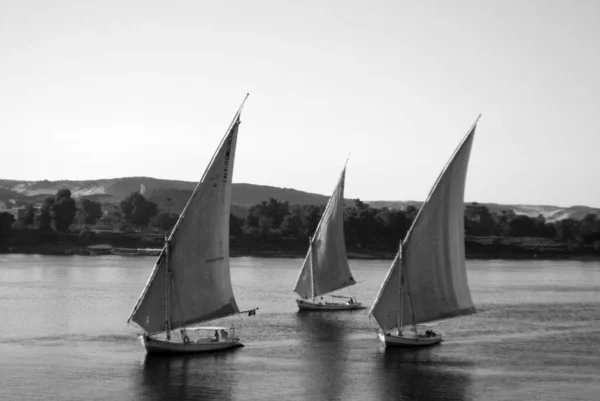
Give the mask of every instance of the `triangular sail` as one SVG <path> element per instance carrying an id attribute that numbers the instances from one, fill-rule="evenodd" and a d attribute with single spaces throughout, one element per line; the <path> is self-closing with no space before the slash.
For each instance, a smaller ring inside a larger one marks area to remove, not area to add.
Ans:
<path id="1" fill-rule="evenodd" d="M 477 123 L 477 120 L 457 149 L 440 176 L 418 214 L 402 245 L 402 263 L 393 264 L 373 306 L 371 312 L 382 328 L 397 327 L 397 317 L 388 311 L 393 310 L 397 315 L 400 305 L 404 305 L 403 312 L 405 321 L 415 324 L 457 316 L 475 313 L 466 274 L 464 239 L 464 192 L 469 159 Z M 401 268 L 404 293 L 402 302 L 397 281 L 390 278 L 398 268 L 398 264 Z"/>
<path id="2" fill-rule="evenodd" d="M 346 254 L 343 222 L 344 206 L 344 188 L 346 167 L 344 167 L 335 189 L 327 205 L 311 241 L 311 245 L 303 265 L 294 290 L 299 295 L 304 298 L 315 297 L 356 284 L 349 267 Z"/>
<path id="3" fill-rule="evenodd" d="M 166 270 L 167 262 L 170 272 L 168 306 L 169 328 L 175 328 L 230 315 L 239 312 L 233 293 L 231 282 L 229 264 L 229 226 L 232 178 L 241 106 L 232 123 L 205 172 L 203 177 L 192 194 L 169 238 L 169 250 L 164 249 L 159 257 L 148 282 L 128 320 L 136 323 L 148 333 L 152 334 L 166 330 L 166 307 Z"/>
<path id="4" fill-rule="evenodd" d="M 370 313 L 376 320 L 381 327 L 386 329 L 396 327 L 399 320 L 401 303 L 400 298 L 401 260 L 401 256 L 399 252 L 394 259 L 389 270 L 380 292 L 370 312 Z"/>

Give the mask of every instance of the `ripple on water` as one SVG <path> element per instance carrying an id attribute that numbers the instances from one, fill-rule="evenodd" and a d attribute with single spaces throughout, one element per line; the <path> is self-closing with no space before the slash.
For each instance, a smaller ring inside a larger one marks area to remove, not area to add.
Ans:
<path id="1" fill-rule="evenodd" d="M 141 330 L 126 326 L 125 321 L 148 277 L 154 258 L 13 258 L 0 254 L 0 322 L 0 399 L 110 399 L 147 400 L 184 399 L 245 400 L 377 400 L 382 399 L 435 400 L 594 399 L 599 392 L 596 376 L 600 370 L 600 299 L 591 296 L 600 282 L 600 264 L 547 264 L 543 262 L 469 262 L 469 280 L 479 314 L 444 321 L 435 329 L 443 332 L 446 340 L 439 346 L 414 350 L 385 349 L 376 337 L 377 324 L 368 317 L 368 310 L 346 313 L 298 314 L 291 290 L 302 261 L 297 259 L 232 258 L 232 281 L 240 308 L 260 306 L 256 317 L 230 318 L 213 324 L 236 324 L 246 347 L 226 353 L 158 358 L 147 357 L 136 335 Z M 386 261 L 350 261 L 355 276 L 364 282 L 345 291 L 369 305 L 373 301 L 390 264 Z"/>

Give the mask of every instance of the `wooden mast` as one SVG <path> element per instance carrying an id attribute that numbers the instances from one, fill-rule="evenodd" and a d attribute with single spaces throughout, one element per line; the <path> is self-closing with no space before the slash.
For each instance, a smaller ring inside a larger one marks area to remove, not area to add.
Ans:
<path id="1" fill-rule="evenodd" d="M 311 289 L 313 301 L 314 303 L 315 297 L 315 286 L 314 267 L 313 258 L 312 243 L 313 237 L 309 237 L 309 251 L 310 257 L 311 277 Z"/>
<path id="2" fill-rule="evenodd" d="M 170 292 L 169 290 L 171 286 L 171 271 L 169 268 L 169 240 L 170 239 L 166 238 L 165 251 L 165 268 L 166 272 L 165 277 L 165 335 L 168 341 L 171 339 L 171 325 L 169 313 L 170 305 Z"/>
<path id="3" fill-rule="evenodd" d="M 165 257 L 165 266 L 166 272 L 165 281 L 166 279 L 165 288 L 165 329 L 166 339 L 170 341 L 170 318 L 169 314 L 170 304 L 170 279 L 169 256 L 169 241 L 166 237 L 166 243 L 165 248 L 166 252 Z"/>
<path id="4" fill-rule="evenodd" d="M 398 278 L 399 291 L 400 301 L 400 309 L 398 315 L 398 334 L 402 333 L 401 332 L 403 313 L 403 298 L 402 275 L 403 260 L 402 253 L 403 249 L 403 245 L 401 242 L 398 256 L 400 260 L 398 261 L 399 265 Z"/>

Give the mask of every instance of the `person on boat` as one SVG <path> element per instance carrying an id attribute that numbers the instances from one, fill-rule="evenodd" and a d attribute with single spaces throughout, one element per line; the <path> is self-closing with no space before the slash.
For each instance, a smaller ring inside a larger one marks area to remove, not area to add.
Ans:
<path id="1" fill-rule="evenodd" d="M 184 328 L 180 328 L 180 332 L 181 338 L 183 343 L 187 343 L 186 344 L 190 342 L 190 340 L 185 329 Z"/>
<path id="2" fill-rule="evenodd" d="M 214 335 L 214 341 L 217 342 L 219 341 L 219 334 L 217 330 L 215 330 Z"/>
<path id="3" fill-rule="evenodd" d="M 350 298 L 349 303 L 351 305 L 354 303 L 353 298 Z"/>
<path id="4" fill-rule="evenodd" d="M 320 300 L 319 305 L 323 305 L 324 301 L 323 302 L 323 297 L 321 297 Z"/>

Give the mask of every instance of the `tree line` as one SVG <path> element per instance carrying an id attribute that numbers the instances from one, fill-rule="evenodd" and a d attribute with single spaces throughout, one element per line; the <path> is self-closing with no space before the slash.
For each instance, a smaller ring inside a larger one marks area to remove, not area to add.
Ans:
<path id="1" fill-rule="evenodd" d="M 138 192 L 134 192 L 123 200 L 117 205 L 113 205 L 103 212 L 101 203 L 90 199 L 82 198 L 77 202 L 69 189 L 61 189 L 53 196 L 45 197 L 38 212 L 33 204 L 26 205 L 23 212 L 16 218 L 11 213 L 5 212 L 0 213 L 0 237 L 8 236 L 11 228 L 35 228 L 41 231 L 53 231 L 61 233 L 68 233 L 74 223 L 85 226 L 102 223 L 111 227 L 116 227 L 123 231 L 131 231 L 138 227 L 146 227 L 151 226 L 164 231 L 170 230 L 178 219 L 178 214 L 159 212 L 158 206 L 154 203 L 149 201 Z"/>
<path id="2" fill-rule="evenodd" d="M 559 241 L 587 243 L 600 243 L 600 221 L 596 214 L 589 214 L 580 220 L 569 218 L 549 223 L 543 215 L 532 217 L 516 214 L 511 210 L 505 210 L 500 213 L 491 213 L 487 207 L 474 202 L 466 205 L 464 217 L 465 234 L 469 236 L 488 237 L 532 237 L 554 239 Z M 266 240 L 280 238 L 303 238 L 307 240 L 314 232 L 326 205 L 292 205 L 272 198 L 250 208 L 247 217 L 243 219 L 231 218 L 231 235 L 243 235 Z M 385 208 L 375 209 L 356 198 L 352 204 L 345 207 L 344 216 L 344 231 L 347 246 L 354 248 L 379 249 L 394 249 L 407 233 L 418 212 L 417 208 L 410 206 L 403 210 Z"/>
<path id="3" fill-rule="evenodd" d="M 138 192 L 134 192 L 116 205 L 112 205 L 103 211 L 100 202 L 83 198 L 77 203 L 68 189 L 61 189 L 53 196 L 45 198 L 38 213 L 33 205 L 28 205 L 18 219 L 8 212 L 0 213 L 0 237 L 8 235 L 11 228 L 35 228 L 44 231 L 68 232 L 72 224 L 89 225 L 100 223 L 127 232 L 149 226 L 167 232 L 173 227 L 178 218 L 178 213 L 160 212 L 158 206 Z M 581 220 L 569 218 L 549 223 L 542 214 L 534 217 L 515 214 L 511 209 L 492 214 L 485 206 L 474 202 L 466 205 L 464 217 L 465 235 L 481 237 L 532 237 L 554 239 L 558 241 L 600 245 L 600 219 L 594 214 L 588 214 Z M 307 239 L 314 233 L 326 205 L 294 205 L 271 198 L 249 208 L 246 219 L 241 219 L 231 215 L 230 222 L 230 234 L 235 237 L 242 237 L 265 241 L 278 240 L 284 238 Z M 356 198 L 344 211 L 344 231 L 347 246 L 356 249 L 391 250 L 398 246 L 400 240 L 405 236 L 418 212 L 414 206 L 409 206 L 404 210 L 385 208 L 375 209 Z M 171 198 L 165 200 L 170 211 Z"/>

